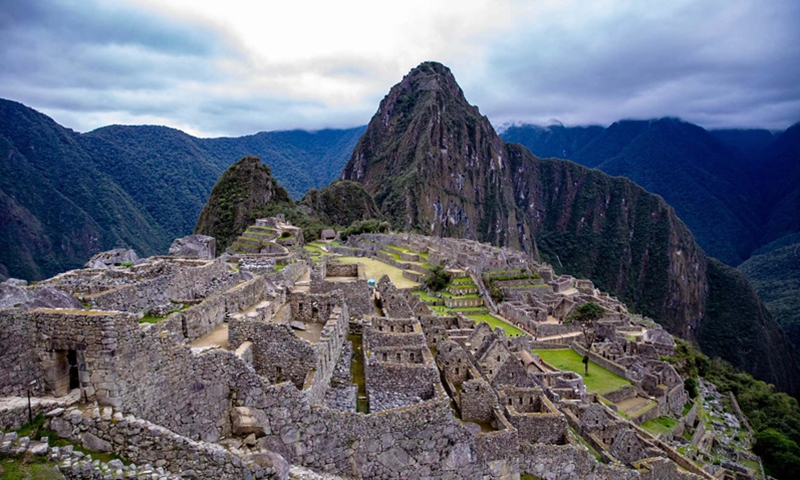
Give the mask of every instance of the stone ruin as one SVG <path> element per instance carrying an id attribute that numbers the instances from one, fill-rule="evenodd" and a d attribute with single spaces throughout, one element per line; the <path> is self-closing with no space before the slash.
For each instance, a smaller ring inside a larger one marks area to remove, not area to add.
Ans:
<path id="1" fill-rule="evenodd" d="M 681 479 L 713 477 L 663 441 L 622 416 L 587 390 L 580 374 L 550 368 L 530 351 L 537 346 L 581 348 L 526 336 L 509 338 L 502 328 L 474 322 L 461 314 L 436 316 L 419 297 L 394 285 L 385 275 L 371 288 L 361 265 L 309 264 L 296 245 L 287 245 L 280 269 L 247 270 L 243 267 L 265 253 L 241 253 L 214 258 L 189 238 L 168 255 L 127 262 L 97 264 L 64 273 L 32 286 L 12 285 L 33 296 L 42 291 L 58 291 L 72 303 L 40 306 L 23 302 L 5 304 L 0 315 L 0 430 L 17 430 L 27 421 L 27 405 L 17 399 L 32 391 L 34 413 L 46 413 L 47 425 L 58 437 L 90 449 L 121 455 L 134 464 L 126 469 L 138 475 L 142 465 L 156 465 L 162 478 L 288 478 L 290 469 L 302 467 L 347 478 L 485 478 L 518 479 L 522 473 L 542 478 Z M 408 235 L 350 237 L 346 250 L 375 256 L 375 245 L 400 244 L 465 272 L 484 291 L 483 273 L 501 270 L 522 272 L 537 283 L 507 284 L 502 288 L 544 290 L 501 305 L 498 310 L 515 323 L 530 313 L 535 326 L 585 301 L 597 301 L 607 311 L 605 339 L 589 352 L 593 360 L 631 380 L 632 388 L 617 395 L 643 395 L 657 400 L 657 414 L 678 416 L 686 401 L 680 376 L 657 356 L 667 351 L 669 341 L 663 333 L 645 333 L 632 342 L 627 336 L 633 324 L 621 304 L 584 281 L 554 276 L 550 267 L 532 263 L 523 253 L 465 241 Z M 66 454 L 75 478 L 98 478 L 117 466 L 74 461 Z M 0 435 L 0 453 L 26 451 L 30 445 L 12 434 Z M 33 447 L 59 459 L 65 454 L 33 441 Z M 268 227 L 287 224 L 278 219 L 263 222 Z"/>

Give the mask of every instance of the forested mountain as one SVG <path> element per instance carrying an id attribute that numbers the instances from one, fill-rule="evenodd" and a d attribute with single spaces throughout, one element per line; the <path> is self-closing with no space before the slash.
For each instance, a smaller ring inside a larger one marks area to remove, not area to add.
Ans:
<path id="1" fill-rule="evenodd" d="M 787 241 L 781 237 L 800 233 L 800 123 L 783 132 L 774 134 L 766 130 L 707 130 L 673 118 L 647 121 L 619 121 L 608 127 L 579 127 L 516 125 L 505 130 L 501 135 L 505 140 L 522 143 L 536 155 L 569 159 L 589 167 L 598 168 L 612 175 L 626 176 L 647 189 L 664 197 L 690 229 L 706 252 L 735 267 L 766 245 L 778 241 L 778 246 L 794 243 L 793 237 Z"/>
<path id="2" fill-rule="evenodd" d="M 39 279 L 82 265 L 93 253 L 116 247 L 131 247 L 144 256 L 165 252 L 174 238 L 190 234 L 216 180 L 227 167 L 247 154 L 260 156 L 293 197 L 298 199 L 311 188 L 322 188 L 338 175 L 365 127 L 342 130 L 264 132 L 240 138 L 200 139 L 171 128 L 154 126 L 110 126 L 83 134 L 62 127 L 48 117 L 17 102 L 0 100 L 0 276 Z"/>
<path id="3" fill-rule="evenodd" d="M 519 144 L 505 144 L 476 106 L 470 106 L 449 70 L 441 64 L 427 62 L 412 70 L 383 100 L 343 171 L 342 179 L 358 181 L 373 195 L 380 209 L 398 229 L 414 229 L 427 234 L 464 237 L 519 248 L 546 259 L 563 271 L 592 279 L 601 288 L 617 293 L 631 308 L 656 318 L 673 332 L 698 341 L 702 348 L 794 394 L 798 394 L 798 370 L 786 339 L 740 272 L 707 257 L 686 227 L 666 202 L 625 178 L 611 176 L 568 161 L 537 158 Z M 656 122 L 627 122 L 596 135 L 554 142 L 561 147 L 586 141 L 607 154 L 610 167 L 619 168 L 621 152 L 642 152 L 644 142 L 668 138 L 657 146 L 668 151 L 659 161 L 700 146 L 703 150 L 680 165 L 699 175 L 724 163 L 716 140 L 699 128 L 668 119 Z M 728 200 L 714 197 L 713 192 L 728 192 L 739 173 L 724 174 L 707 194 L 724 206 Z M 729 336 L 718 332 L 739 332 L 732 350 Z M 747 222 L 738 221 L 738 229 L 748 232 Z M 693 138 L 682 142 L 681 135 L 688 131 Z M 584 159 L 598 166 L 601 157 Z M 738 198 L 736 205 L 748 205 Z M 749 361 L 752 356 L 764 361 Z"/>

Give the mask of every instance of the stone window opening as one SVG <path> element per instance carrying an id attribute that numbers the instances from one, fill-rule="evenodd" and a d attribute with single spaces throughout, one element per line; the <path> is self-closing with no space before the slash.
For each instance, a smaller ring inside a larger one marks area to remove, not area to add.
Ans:
<path id="1" fill-rule="evenodd" d="M 459 375 L 459 369 L 457 366 L 455 369 L 455 374 L 458 375 Z"/>

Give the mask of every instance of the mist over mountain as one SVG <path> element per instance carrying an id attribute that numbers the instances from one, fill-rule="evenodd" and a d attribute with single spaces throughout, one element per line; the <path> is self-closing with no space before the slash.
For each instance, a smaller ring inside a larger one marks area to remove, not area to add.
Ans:
<path id="1" fill-rule="evenodd" d="M 0 275 L 36 280 L 80 266 L 94 253 L 116 247 L 133 248 L 142 255 L 165 253 L 174 238 L 190 234 L 216 180 L 227 167 L 247 154 L 260 155 L 293 198 L 299 199 L 311 188 L 322 188 L 337 176 L 364 128 L 340 130 L 265 132 L 238 138 L 201 139 L 172 128 L 153 126 L 110 126 L 81 134 L 61 126 L 48 117 L 17 102 L 0 99 Z"/>

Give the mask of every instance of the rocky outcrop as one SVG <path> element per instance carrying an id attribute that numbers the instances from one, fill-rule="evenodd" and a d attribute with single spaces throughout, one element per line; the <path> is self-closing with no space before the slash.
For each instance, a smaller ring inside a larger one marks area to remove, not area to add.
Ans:
<path id="1" fill-rule="evenodd" d="M 665 325 L 673 333 L 703 342 L 710 337 L 696 335 L 708 315 L 715 315 L 714 324 L 723 325 L 734 320 L 728 312 L 708 311 L 709 291 L 725 277 L 707 275 L 709 260 L 675 212 L 661 197 L 651 194 L 629 180 L 589 169 L 568 161 L 537 158 L 520 144 L 504 144 L 478 108 L 468 103 L 447 66 L 427 61 L 411 71 L 383 100 L 340 177 L 362 183 L 397 230 L 419 230 L 427 234 L 468 238 L 521 249 L 567 273 L 592 279 L 598 287 L 618 295 L 633 311 L 644 313 Z M 721 356 L 792 393 L 800 376 L 790 351 L 773 342 L 767 343 L 756 337 L 742 339 L 742 348 L 752 355 L 771 358 L 772 366 L 756 371 L 735 352 L 720 350 Z M 770 329 L 777 326 L 769 317 L 747 318 L 754 328 Z M 759 299 L 742 293 L 752 311 L 761 311 Z"/>
<path id="2" fill-rule="evenodd" d="M 213 237 L 205 235 L 191 235 L 174 240 L 169 250 L 169 255 L 187 258 L 202 259 L 214 259 L 216 251 L 216 241 Z"/>
<path id="3" fill-rule="evenodd" d="M 132 265 L 140 259 L 133 249 L 125 249 L 119 248 L 101 252 L 91 257 L 84 266 L 84 268 L 107 268 L 111 266 L 118 266 L 126 264 Z"/>

